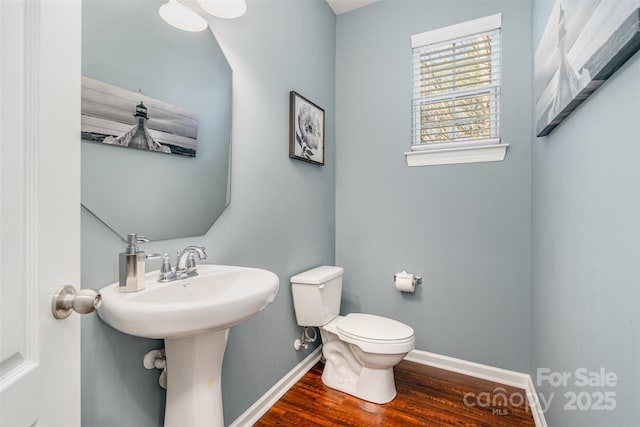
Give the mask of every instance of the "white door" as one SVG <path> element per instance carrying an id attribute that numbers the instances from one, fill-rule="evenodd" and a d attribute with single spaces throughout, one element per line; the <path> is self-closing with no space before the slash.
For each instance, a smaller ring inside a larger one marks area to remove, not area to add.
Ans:
<path id="1" fill-rule="evenodd" d="M 80 41 L 80 1 L 60 0 L 0 0 L 0 323 L 0 426 L 72 426 L 80 424 L 80 319 L 77 313 L 64 320 L 55 320 L 51 313 L 51 296 L 60 285 L 69 284 L 80 287 Z"/>

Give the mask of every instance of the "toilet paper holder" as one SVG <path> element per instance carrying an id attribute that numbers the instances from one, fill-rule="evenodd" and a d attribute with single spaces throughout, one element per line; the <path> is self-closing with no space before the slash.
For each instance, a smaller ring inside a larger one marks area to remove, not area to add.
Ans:
<path id="1" fill-rule="evenodd" d="M 422 277 L 420 276 L 416 276 L 414 275 L 412 282 L 412 283 L 414 286 L 423 284 L 422 283 Z M 395 273 L 393 276 L 394 284 L 396 281 L 397 276 Z"/>

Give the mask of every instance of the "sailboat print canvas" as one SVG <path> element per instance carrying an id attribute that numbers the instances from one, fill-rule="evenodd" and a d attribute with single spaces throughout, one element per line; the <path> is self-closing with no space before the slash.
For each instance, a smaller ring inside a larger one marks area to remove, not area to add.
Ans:
<path id="1" fill-rule="evenodd" d="M 87 77 L 82 76 L 81 133 L 83 140 L 131 148 L 192 157 L 196 157 L 198 121 L 197 113 L 150 97 Z"/>

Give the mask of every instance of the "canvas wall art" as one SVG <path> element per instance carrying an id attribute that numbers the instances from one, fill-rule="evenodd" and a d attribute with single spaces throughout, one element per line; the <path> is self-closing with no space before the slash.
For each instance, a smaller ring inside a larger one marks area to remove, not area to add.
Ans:
<path id="1" fill-rule="evenodd" d="M 196 157 L 198 122 L 198 114 L 187 109 L 94 79 L 82 76 L 81 113 L 81 136 L 83 140 L 118 146 L 192 157 Z"/>
<path id="2" fill-rule="evenodd" d="M 590 95 L 599 87 L 640 48 L 640 0 L 557 0 L 552 10 L 543 35 L 535 55 L 536 127 L 537 136 L 546 136 L 556 127 Z"/>

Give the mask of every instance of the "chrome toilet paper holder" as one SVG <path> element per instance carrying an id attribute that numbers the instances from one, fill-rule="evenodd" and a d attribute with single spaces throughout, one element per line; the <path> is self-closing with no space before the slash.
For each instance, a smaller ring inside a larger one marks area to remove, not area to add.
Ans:
<path id="1" fill-rule="evenodd" d="M 422 283 L 422 277 L 420 276 L 416 276 L 414 275 L 412 282 L 413 286 L 421 285 Z M 395 273 L 393 276 L 394 284 L 396 281 L 397 276 Z"/>

